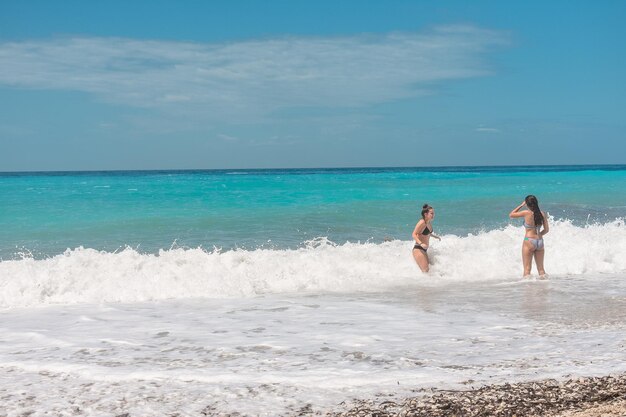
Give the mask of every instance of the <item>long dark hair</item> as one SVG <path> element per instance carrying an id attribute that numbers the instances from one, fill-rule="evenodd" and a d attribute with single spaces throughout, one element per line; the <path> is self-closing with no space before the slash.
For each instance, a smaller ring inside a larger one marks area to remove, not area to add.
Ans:
<path id="1" fill-rule="evenodd" d="M 529 195 L 525 197 L 525 201 L 526 205 L 533 213 L 534 218 L 535 226 L 543 225 L 544 219 L 543 215 L 539 207 L 537 198 L 533 195 Z"/>
<path id="2" fill-rule="evenodd" d="M 421 215 L 424 220 L 425 220 L 425 214 L 429 212 L 432 208 L 433 209 L 430 205 L 426 204 L 424 204 L 422 208 Z"/>

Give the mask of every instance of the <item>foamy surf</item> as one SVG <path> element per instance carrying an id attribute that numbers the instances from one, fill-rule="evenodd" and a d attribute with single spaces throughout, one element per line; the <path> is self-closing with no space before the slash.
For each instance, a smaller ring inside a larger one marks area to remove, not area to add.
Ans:
<path id="1" fill-rule="evenodd" d="M 10 307 L 61 304 L 115 302 L 136 302 L 185 298 L 244 298 L 270 294 L 347 293 L 394 291 L 399 288 L 454 282 L 503 282 L 519 280 L 521 267 L 520 248 L 523 234 L 519 227 L 508 226 L 504 228 L 467 236 L 444 235 L 441 242 L 433 241 L 429 251 L 433 264 L 430 274 L 422 274 L 416 266 L 411 255 L 412 242 L 398 240 L 381 243 L 352 243 L 336 244 L 323 238 L 309 241 L 300 249 L 215 250 L 174 248 L 149 255 L 130 248 L 114 253 L 85 248 L 68 249 L 63 254 L 40 260 L 27 256 L 19 260 L 0 261 L 0 307 Z M 550 233 L 546 237 L 546 269 L 550 275 L 611 274 L 626 272 L 626 229 L 623 218 L 607 223 L 579 227 L 566 220 L 552 222 Z"/>
<path id="2" fill-rule="evenodd" d="M 538 285 L 530 281 L 507 287 L 485 283 L 464 283 L 381 294 L 269 295 L 251 298 L 175 300 L 143 303 L 83 304 L 1 310 L 0 369 L 9 376 L 1 409 L 38 410 L 34 415 L 61 415 L 78 407 L 84 414 L 108 416 L 126 413 L 139 416 L 179 414 L 196 416 L 213 410 L 214 414 L 232 414 L 268 416 L 297 415 L 304 406 L 314 407 L 309 414 L 325 412 L 352 398 L 398 401 L 422 389 L 460 389 L 487 384 L 581 375 L 587 376 L 626 371 L 624 335 L 625 312 L 622 278 L 608 274 L 603 281 L 559 278 Z M 622 297 L 613 296 L 614 290 L 621 291 Z"/>

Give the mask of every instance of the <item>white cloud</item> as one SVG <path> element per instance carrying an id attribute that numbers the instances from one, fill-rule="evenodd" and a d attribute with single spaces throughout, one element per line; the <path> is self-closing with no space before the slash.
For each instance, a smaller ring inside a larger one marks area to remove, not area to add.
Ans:
<path id="1" fill-rule="evenodd" d="M 218 134 L 217 137 L 222 140 L 228 142 L 238 142 L 239 140 L 239 138 L 225 134 Z"/>
<path id="2" fill-rule="evenodd" d="M 74 38 L 0 43 L 0 84 L 23 88 L 73 90 L 90 93 L 105 101 L 136 107 L 157 109 L 172 115 L 194 115 L 213 120 L 246 116 L 262 116 L 281 108 L 307 106 L 336 108 L 365 106 L 420 95 L 432 82 L 480 76 L 490 74 L 482 55 L 492 47 L 506 43 L 506 35 L 470 26 L 443 26 L 426 33 L 397 33 L 327 38 L 293 37 L 214 44 L 189 42 L 150 41 L 115 38 Z"/>

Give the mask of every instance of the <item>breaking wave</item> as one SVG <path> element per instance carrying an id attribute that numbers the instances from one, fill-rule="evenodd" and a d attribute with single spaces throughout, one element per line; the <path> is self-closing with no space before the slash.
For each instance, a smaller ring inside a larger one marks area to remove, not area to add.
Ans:
<path id="1" fill-rule="evenodd" d="M 468 236 L 443 235 L 441 242 L 432 240 L 429 252 L 433 264 L 430 274 L 421 274 L 411 255 L 412 242 L 396 240 L 382 243 L 354 243 L 336 244 L 325 238 L 314 239 L 298 249 L 215 250 L 174 248 L 147 255 L 131 248 L 114 253 L 79 247 L 40 261 L 27 255 L 24 259 L 0 261 L 0 307 L 31 306 L 66 303 L 130 302 L 197 297 L 218 298 L 251 297 L 267 294 L 295 294 L 344 292 L 378 292 L 425 284 L 431 285 L 459 281 L 502 281 L 519 279 L 521 272 L 520 250 L 523 234 L 519 227 L 509 226 Z M 546 238 L 546 271 L 552 275 L 576 275 L 626 272 L 626 229 L 623 218 L 612 222 L 579 227 L 566 220 L 554 221 Z"/>

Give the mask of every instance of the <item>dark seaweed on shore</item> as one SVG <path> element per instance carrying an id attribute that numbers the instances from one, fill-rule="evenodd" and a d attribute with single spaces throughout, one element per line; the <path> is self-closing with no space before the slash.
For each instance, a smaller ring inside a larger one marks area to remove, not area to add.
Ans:
<path id="1" fill-rule="evenodd" d="M 564 382 L 553 380 L 487 386 L 476 389 L 459 391 L 436 391 L 432 394 L 407 399 L 400 403 L 385 401 L 378 403 L 371 401 L 358 401 L 356 406 L 347 411 L 332 413 L 328 413 L 329 417 L 494 417 L 552 416 L 571 410 L 579 410 L 626 399 L 626 374 L 616 376 L 595 377 L 571 379 Z"/>

